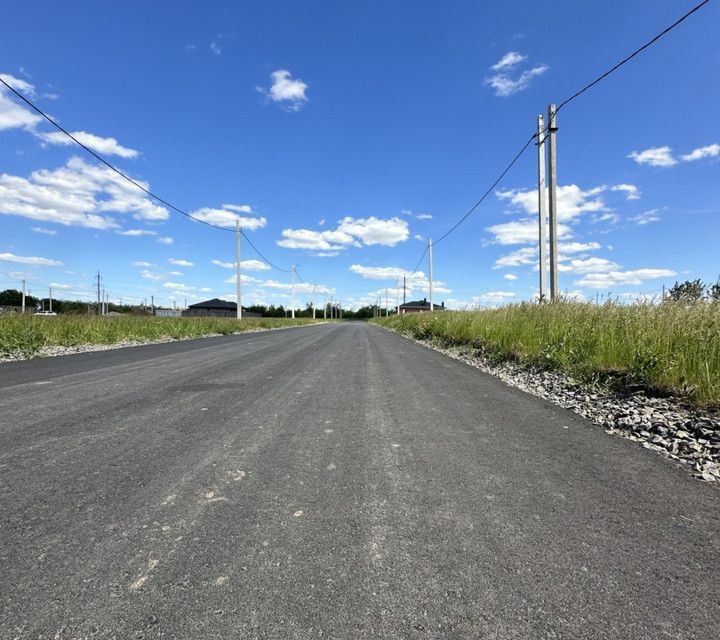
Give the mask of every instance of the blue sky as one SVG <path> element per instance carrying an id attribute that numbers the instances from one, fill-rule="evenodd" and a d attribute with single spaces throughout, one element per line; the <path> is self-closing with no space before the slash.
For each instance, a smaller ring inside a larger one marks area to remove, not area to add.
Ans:
<path id="1" fill-rule="evenodd" d="M 10 0 L 4 4 L 5 29 L 0 44 L 0 74 L 114 164 L 175 204 L 201 218 L 231 227 L 240 215 L 248 235 L 272 263 L 284 268 L 299 264 L 298 307 L 317 285 L 319 303 L 331 295 L 351 307 L 366 303 L 389 286 L 392 306 L 397 274 L 413 270 L 429 237 L 438 238 L 468 210 L 531 134 L 550 101 L 558 103 L 676 19 L 692 3 L 666 0 L 597 3 L 555 2 L 552 38 L 544 27 L 547 3 L 425 2 L 125 2 L 52 3 Z M 717 44 L 720 4 L 713 2 L 611 77 L 563 109 L 558 118 L 562 290 L 579 296 L 614 295 L 629 300 L 689 277 L 713 282 L 719 277 L 720 187 L 720 49 Z M 233 299 L 234 235 L 199 225 L 163 208 L 109 173 L 80 148 L 72 147 L 2 90 L 0 100 L 0 288 L 18 287 L 24 277 L 35 295 L 45 295 L 50 283 L 60 297 L 91 299 L 94 275 L 99 269 L 111 300 L 138 302 L 154 294 L 156 302 L 185 304 L 215 296 Z M 535 150 L 532 146 L 497 189 L 456 232 L 434 248 L 435 298 L 456 307 L 530 299 L 537 292 Z M 244 303 L 289 303 L 289 275 L 266 267 L 245 243 Z M 426 262 L 411 279 L 411 299 L 426 296 Z"/>

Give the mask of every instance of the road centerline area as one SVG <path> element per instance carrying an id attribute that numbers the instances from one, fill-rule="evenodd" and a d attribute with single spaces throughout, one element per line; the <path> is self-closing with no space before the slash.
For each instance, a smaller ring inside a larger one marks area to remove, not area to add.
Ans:
<path id="1" fill-rule="evenodd" d="M 720 564 L 720 505 L 715 488 L 696 481 L 652 452 L 611 436 L 573 414 L 513 388 L 465 364 L 366 323 L 342 323 L 187 342 L 0 365 L 0 494 L 2 551 L 0 557 L 0 638 L 415 638 L 715 638 L 720 611 L 714 573 Z"/>

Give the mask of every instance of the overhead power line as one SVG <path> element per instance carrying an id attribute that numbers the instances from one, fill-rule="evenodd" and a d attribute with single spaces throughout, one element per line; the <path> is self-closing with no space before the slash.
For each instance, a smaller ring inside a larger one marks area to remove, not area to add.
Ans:
<path id="1" fill-rule="evenodd" d="M 697 11 L 710 2 L 710 0 L 703 0 L 666 28 L 612 67 L 559 104 L 556 112 L 599 83 L 678 26 Z M 474 212 L 506 175 L 534 140 L 538 138 L 540 133 L 546 134 L 549 127 L 549 122 L 541 132 L 533 134 L 482 196 L 452 227 L 436 240 L 432 244 L 439 243 L 454 231 Z M 428 251 L 427 245 L 410 275 L 414 274 L 419 268 Z"/>
<path id="2" fill-rule="evenodd" d="M 666 28 L 615 65 L 603 73 L 558 105 L 556 112 L 561 110 L 565 106 L 613 73 L 675 28 L 697 11 L 710 2 L 710 0 L 704 0 L 691 9 Z"/>
<path id="3" fill-rule="evenodd" d="M 79 140 L 20 92 L 13 87 L 0 76 L 0 82 L 18 98 L 53 126 L 105 166 L 153 199 L 172 210 L 196 222 L 221 231 L 234 233 L 234 229 L 214 224 L 196 217 L 146 188 L 140 183 L 129 176 Z M 244 232 L 240 232 L 260 257 L 276 270 L 286 273 L 290 271 L 279 268 L 266 258 L 262 254 Z"/>

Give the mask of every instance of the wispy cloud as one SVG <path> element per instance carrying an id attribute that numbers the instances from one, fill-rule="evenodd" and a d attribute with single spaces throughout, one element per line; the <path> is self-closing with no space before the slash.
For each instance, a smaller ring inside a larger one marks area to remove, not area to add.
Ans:
<path id="1" fill-rule="evenodd" d="M 500 71 L 509 69 L 515 66 L 519 63 L 525 61 L 528 57 L 527 55 L 523 55 L 515 51 L 509 51 L 495 64 L 490 67 L 491 70 Z"/>
<path id="2" fill-rule="evenodd" d="M 716 157 L 720 156 L 720 144 L 715 143 L 710 145 L 694 149 L 693 151 L 688 154 L 682 155 L 681 158 L 684 161 L 695 161 L 710 157 Z"/>
<path id="3" fill-rule="evenodd" d="M 0 261 L 16 263 L 37 266 L 61 266 L 63 263 L 59 261 L 43 257 L 29 256 L 22 256 L 7 252 L 5 253 L 0 253 Z"/>
<path id="4" fill-rule="evenodd" d="M 645 225 L 650 223 L 659 221 L 658 209 L 651 209 L 629 219 L 639 225 Z"/>
<path id="5" fill-rule="evenodd" d="M 41 234 L 50 235 L 56 235 L 57 231 L 55 230 L 42 227 L 32 227 L 31 230 L 32 232 Z"/>
<path id="6" fill-rule="evenodd" d="M 484 84 L 488 85 L 493 88 L 496 96 L 503 97 L 507 97 L 526 89 L 535 78 L 545 73 L 550 67 L 545 64 L 539 64 L 523 71 L 516 75 L 510 75 L 518 64 L 527 60 L 528 56 L 519 53 L 515 51 L 510 51 L 503 56 L 498 62 L 490 67 L 490 69 L 497 72 L 484 80 Z"/>
<path id="7" fill-rule="evenodd" d="M 647 164 L 651 166 L 657 166 L 666 167 L 676 165 L 677 161 L 672 154 L 672 149 L 668 146 L 660 146 L 646 149 L 642 151 L 632 151 L 627 157 L 633 160 L 638 164 Z"/>

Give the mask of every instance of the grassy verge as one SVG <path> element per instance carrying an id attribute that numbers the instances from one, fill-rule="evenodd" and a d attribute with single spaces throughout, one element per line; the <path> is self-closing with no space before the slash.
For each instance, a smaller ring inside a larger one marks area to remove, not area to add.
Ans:
<path id="1" fill-rule="evenodd" d="M 684 396 L 693 403 L 706 406 L 720 406 L 720 303 L 646 305 L 592 304 L 561 302 L 547 305 L 521 304 L 486 310 L 405 315 L 378 319 L 377 323 L 421 339 L 433 340 L 445 345 L 468 345 L 481 350 L 487 356 L 498 361 L 512 359 L 543 367 L 561 370 L 584 382 L 596 382 L 626 388 L 640 387 Z"/>
<path id="2" fill-rule="evenodd" d="M 313 323 L 312 319 L 249 318 L 241 320 L 222 318 L 179 318 L 126 316 L 122 317 L 109 317 L 62 315 L 50 317 L 5 315 L 0 317 L 0 356 L 20 354 L 26 357 L 33 357 L 45 346 L 73 346 L 89 344 L 107 345 L 125 341 L 148 341 L 166 338 L 178 339 L 199 337 L 211 334 L 227 334 L 256 329 L 296 326 Z"/>

